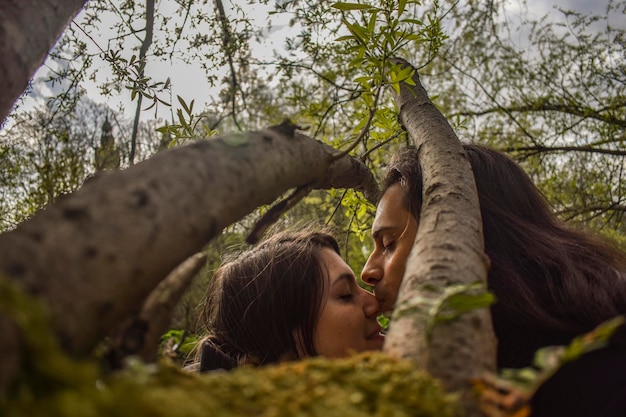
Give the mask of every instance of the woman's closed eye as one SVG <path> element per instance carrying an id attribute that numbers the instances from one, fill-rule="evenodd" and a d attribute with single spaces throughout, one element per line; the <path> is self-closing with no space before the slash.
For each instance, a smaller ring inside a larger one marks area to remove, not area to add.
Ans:
<path id="1" fill-rule="evenodd" d="M 340 300 L 348 302 L 353 300 L 355 296 L 352 292 L 348 293 L 341 294 L 339 298 Z"/>

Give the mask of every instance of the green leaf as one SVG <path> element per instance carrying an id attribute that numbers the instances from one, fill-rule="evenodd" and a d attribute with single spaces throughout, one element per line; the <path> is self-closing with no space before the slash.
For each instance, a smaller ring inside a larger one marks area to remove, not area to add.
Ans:
<path id="1" fill-rule="evenodd" d="M 331 7 L 341 10 L 368 10 L 373 8 L 374 7 L 368 5 L 362 4 L 352 3 L 339 2 L 332 4 Z"/>
<path id="2" fill-rule="evenodd" d="M 351 40 L 356 40 L 355 36 L 351 35 L 345 35 L 347 36 L 342 36 L 338 38 L 335 39 L 336 42 L 339 42 Z"/>
<path id="3" fill-rule="evenodd" d="M 370 33 L 374 33 L 376 28 L 376 22 L 378 14 L 378 11 L 374 11 L 371 15 L 368 24 L 368 28 L 367 28 Z"/>
<path id="4" fill-rule="evenodd" d="M 399 0 L 398 5 L 398 16 L 400 16 L 402 15 L 404 11 L 406 6 L 407 0 Z"/>
<path id="5" fill-rule="evenodd" d="M 368 34 L 366 28 L 355 23 L 356 24 L 351 24 L 348 22 L 344 20 L 344 23 L 348 29 L 363 45 L 367 45 Z"/>
<path id="6" fill-rule="evenodd" d="M 187 114 L 191 114 L 191 110 L 190 109 L 187 105 L 183 98 L 181 96 L 177 95 L 177 98 L 179 102 Z"/>

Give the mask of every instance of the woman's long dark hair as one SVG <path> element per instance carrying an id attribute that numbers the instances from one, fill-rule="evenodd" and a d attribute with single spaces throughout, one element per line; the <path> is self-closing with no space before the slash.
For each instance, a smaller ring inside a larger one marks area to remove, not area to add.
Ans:
<path id="1" fill-rule="evenodd" d="M 228 368 L 246 363 L 261 365 L 299 357 L 316 355 L 313 337 L 319 314 L 324 291 L 324 278 L 327 273 L 323 268 L 320 252 L 320 248 L 329 248 L 338 253 L 340 249 L 335 239 L 328 233 L 304 230 L 297 232 L 284 232 L 274 235 L 259 246 L 237 255 L 236 259 L 224 264 L 217 270 L 208 287 L 203 317 L 208 335 L 202 347 L 200 370 L 205 371 L 218 368 Z"/>
<path id="2" fill-rule="evenodd" d="M 491 291 L 496 295 L 497 301 L 492 307 L 494 327 L 499 342 L 498 363 L 500 367 L 520 367 L 529 365 L 536 350 L 543 346 L 568 343 L 573 337 L 590 330 L 600 323 L 618 315 L 626 313 L 626 268 L 624 255 L 599 238 L 571 228 L 557 218 L 545 199 L 528 176 L 516 163 L 500 152 L 478 145 L 464 145 L 474 174 L 481 210 L 486 253 L 492 261 L 487 281 Z M 385 190 L 399 181 L 407 191 L 403 205 L 419 220 L 422 200 L 422 177 L 415 148 L 397 153 L 391 162 L 383 185 Z"/>

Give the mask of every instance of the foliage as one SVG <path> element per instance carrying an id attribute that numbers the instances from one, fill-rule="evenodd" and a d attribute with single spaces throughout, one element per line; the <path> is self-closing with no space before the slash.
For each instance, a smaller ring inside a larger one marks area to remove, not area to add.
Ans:
<path id="1" fill-rule="evenodd" d="M 57 120 L 53 123 L 49 123 L 46 110 L 36 110 L 17 121 L 17 127 L 5 135 L 2 150 L 3 177 L 2 188 L 3 197 L 1 206 L 3 214 L 0 229 L 11 228 L 37 210 L 51 203 L 62 194 L 71 192 L 80 186 L 87 175 L 90 163 L 84 150 L 91 148 L 90 137 L 84 134 L 79 125 L 70 120 Z"/>
<path id="2" fill-rule="evenodd" d="M 0 134 L 0 166 L 2 170 L 0 188 L 3 197 L 0 203 L 0 231 L 11 229 L 37 211 L 44 208 L 61 196 L 76 190 L 91 176 L 97 172 L 97 157 L 102 145 L 103 127 L 107 122 L 112 126 L 113 148 L 119 154 L 125 167 L 128 153 L 126 138 L 128 134 L 128 124 L 119 113 L 114 112 L 102 105 L 98 105 L 86 99 L 81 99 L 73 108 L 71 114 L 64 114 L 58 107 L 40 106 L 28 111 L 15 114 L 10 123 Z M 142 143 L 139 154 L 144 157 L 155 152 L 160 146 L 152 123 L 143 123 L 140 127 L 140 136 Z"/>
<path id="3" fill-rule="evenodd" d="M 558 7 L 548 16 L 533 17 L 523 1 L 516 16 L 503 0 L 493 2 L 441 0 L 437 2 L 404 1 L 278 2 L 274 7 L 264 1 L 235 5 L 217 1 L 213 4 L 185 1 L 156 3 L 151 27 L 147 27 L 145 5 L 134 1 L 114 5 L 102 0 L 90 1 L 54 49 L 47 64 L 50 85 L 58 89 L 51 106 L 60 116 L 69 115 L 90 82 L 105 96 L 144 97 L 159 109 L 172 105 L 170 120 L 159 120 L 163 143 L 172 147 L 195 137 L 210 137 L 217 131 L 256 129 L 290 118 L 317 138 L 361 157 L 376 172 L 380 172 L 394 147 L 406 142 L 386 88 L 409 76 L 388 63 L 389 57 L 400 56 L 419 66 L 422 79 L 436 96 L 438 106 L 454 122 L 465 140 L 489 144 L 507 151 L 520 160 L 565 219 L 580 221 L 594 228 L 606 228 L 611 236 L 621 237 L 624 207 L 621 187 L 624 131 L 624 84 L 624 28 L 615 23 L 624 17 L 623 1 L 608 0 L 604 15 L 590 15 Z M 204 109 L 198 106 L 199 98 L 175 94 L 177 86 L 174 75 L 151 70 L 162 61 L 183 65 L 200 64 L 206 79 L 196 81 L 210 90 L 202 98 Z M 349 252 L 361 251 L 364 214 L 358 212 L 354 222 L 347 223 L 356 236 Z M 332 212 L 342 197 L 341 192 L 322 200 L 326 212 Z M 277 32 L 285 33 L 271 54 L 261 52 Z M 150 29 L 155 33 L 145 58 L 139 52 Z M 363 206 L 350 201 L 342 205 L 352 209 Z M 15 184 L 8 181 L 4 192 L 10 194 Z"/>
<path id="4" fill-rule="evenodd" d="M 175 361 L 182 366 L 188 361 L 193 359 L 193 354 L 197 349 L 199 341 L 200 341 L 197 335 L 189 334 L 186 330 L 178 329 L 171 329 L 161 336 L 159 356 L 167 357 Z"/>
<path id="5" fill-rule="evenodd" d="M 466 128 L 462 133 L 464 140 L 487 144 L 504 150 L 520 161 L 565 220 L 578 221 L 597 229 L 612 229 L 623 233 L 622 218 L 624 210 L 623 175 L 626 110 L 626 69 L 622 58 L 625 52 L 624 2 L 609 0 L 597 6 L 598 13 L 588 14 L 557 5 L 548 16 L 534 17 L 531 3 L 521 2 L 516 13 L 511 12 L 504 1 L 488 2 L 469 0 L 454 5 L 442 24 L 448 29 L 451 41 L 440 49 L 440 57 L 422 74 L 431 91 L 436 91 L 440 98 L 438 102 L 450 119 L 462 117 Z"/>

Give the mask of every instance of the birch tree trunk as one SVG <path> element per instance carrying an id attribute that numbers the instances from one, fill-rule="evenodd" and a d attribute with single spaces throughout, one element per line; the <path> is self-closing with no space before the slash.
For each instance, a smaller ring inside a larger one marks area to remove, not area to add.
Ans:
<path id="1" fill-rule="evenodd" d="M 471 415 L 481 415 L 469 393 L 471 379 L 496 370 L 496 342 L 488 308 L 474 309 L 451 321 L 434 325 L 435 318 L 432 307 L 445 298 L 444 291 L 451 288 L 461 289 L 474 283 L 481 283 L 479 293 L 487 290 L 488 260 L 485 256 L 479 203 L 471 167 L 460 142 L 445 118 L 432 103 L 415 72 L 413 80 L 417 86 L 401 83 L 400 94 L 395 97 L 400 113 L 400 118 L 418 150 L 418 154 L 423 174 L 423 203 L 416 240 L 408 261 L 396 308 L 384 349 L 401 357 L 414 359 L 420 366 L 442 380 L 448 389 L 465 393 L 466 408 Z M 410 65 L 404 61 L 398 60 L 401 65 Z"/>
<path id="2" fill-rule="evenodd" d="M 64 348 L 71 354 L 81 355 L 90 351 L 99 340 L 127 317 L 136 316 L 146 297 L 173 268 L 198 251 L 224 228 L 260 206 L 271 202 L 288 189 L 309 184 L 316 188 L 349 187 L 361 190 L 372 199 L 377 196 L 377 185 L 371 173 L 362 163 L 351 157 L 335 158 L 335 149 L 313 139 L 286 129 L 270 128 L 262 131 L 228 136 L 166 151 L 123 171 L 109 171 L 92 179 L 76 192 L 60 200 L 10 232 L 0 235 L 0 274 L 20 284 L 28 291 L 46 302 L 52 314 L 54 328 Z M 7 331 L 0 344 L 0 383 L 7 368 L 4 358 L 15 358 L 15 335 Z"/>
<path id="3" fill-rule="evenodd" d="M 87 0 L 2 0 L 0 6 L 0 61 L 0 122 L 4 120 L 9 113 L 15 101 L 25 90 L 31 77 L 44 61 L 49 51 L 71 20 L 80 10 Z"/>

